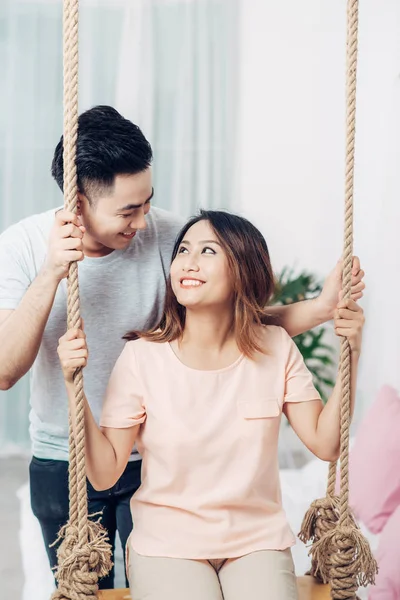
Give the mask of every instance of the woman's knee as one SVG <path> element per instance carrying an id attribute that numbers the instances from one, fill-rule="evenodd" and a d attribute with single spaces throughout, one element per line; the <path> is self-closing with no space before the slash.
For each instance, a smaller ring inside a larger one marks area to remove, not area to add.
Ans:
<path id="1" fill-rule="evenodd" d="M 218 577 L 214 569 L 205 561 L 157 557 L 150 557 L 139 555 L 135 552 L 129 551 L 129 565 L 130 587 L 132 600 L 188 600 L 223 600 Z"/>
<path id="2" fill-rule="evenodd" d="M 290 550 L 279 551 L 271 550 L 266 550 L 249 554 L 237 559 L 228 561 L 221 570 L 219 574 L 223 593 L 225 600 L 239 600 L 245 597 L 249 597 L 253 600 L 298 600 L 297 587 L 293 560 Z"/>

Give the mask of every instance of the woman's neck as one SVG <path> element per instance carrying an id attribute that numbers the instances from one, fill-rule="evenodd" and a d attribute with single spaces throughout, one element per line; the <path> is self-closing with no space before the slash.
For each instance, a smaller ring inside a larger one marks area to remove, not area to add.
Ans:
<path id="1" fill-rule="evenodd" d="M 214 370 L 224 368 L 236 361 L 240 354 L 234 335 L 231 311 L 219 311 L 214 313 L 193 311 L 187 310 L 183 335 L 181 340 L 171 343 L 174 351 L 182 362 L 192 368 L 203 370 Z"/>

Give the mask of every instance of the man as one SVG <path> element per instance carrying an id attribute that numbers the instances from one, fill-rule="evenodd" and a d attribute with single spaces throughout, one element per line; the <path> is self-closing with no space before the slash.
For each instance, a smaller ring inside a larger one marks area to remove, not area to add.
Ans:
<path id="1" fill-rule="evenodd" d="M 53 210 L 32 216 L 8 228 L 0 237 L 0 389 L 9 389 L 32 368 L 30 400 L 30 428 L 33 456 L 30 466 L 31 506 L 40 523 L 51 567 L 56 565 L 56 547 L 50 547 L 68 516 L 68 418 L 67 399 L 56 349 L 59 339 L 67 329 L 66 278 L 70 261 L 79 261 L 81 309 L 91 355 L 84 379 L 86 394 L 96 420 L 100 417 L 101 406 L 98 399 L 102 398 L 113 366 L 123 347 L 123 335 L 129 330 L 139 330 L 154 325 L 160 316 L 174 240 L 183 222 L 168 212 L 149 207 L 154 194 L 151 171 L 152 150 L 139 128 L 110 107 L 98 106 L 82 114 L 79 119 L 77 154 L 78 191 L 78 215 L 62 210 Z M 132 527 L 128 501 L 140 484 L 140 457 L 134 449 L 128 467 L 116 485 L 106 492 L 96 492 L 88 482 L 89 515 L 102 511 L 102 521 L 113 545 L 118 530 L 123 548 Z M 321 296 L 316 300 L 274 309 L 290 334 L 295 335 L 332 318 L 340 288 L 340 268 L 329 276 Z M 63 184 L 62 137 L 53 155 L 52 174 L 62 190 Z M 362 296 L 362 272 L 356 262 L 353 283 L 354 298 Z M 113 587 L 114 572 L 99 582 L 102 589 Z"/>

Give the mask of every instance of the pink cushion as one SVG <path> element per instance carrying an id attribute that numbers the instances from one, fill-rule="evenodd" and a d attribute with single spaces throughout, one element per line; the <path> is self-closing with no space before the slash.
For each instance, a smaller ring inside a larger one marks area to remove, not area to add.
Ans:
<path id="1" fill-rule="evenodd" d="M 400 596 L 400 505 L 388 520 L 381 534 L 378 549 L 376 553 L 376 557 L 379 568 L 379 572 L 376 578 L 375 585 L 369 592 L 368 600 L 399 600 Z"/>
<path id="2" fill-rule="evenodd" d="M 359 427 L 350 456 L 350 503 L 357 517 L 373 533 L 380 533 L 389 518 L 400 505 L 400 397 L 394 389 L 388 386 L 384 386 Z"/>

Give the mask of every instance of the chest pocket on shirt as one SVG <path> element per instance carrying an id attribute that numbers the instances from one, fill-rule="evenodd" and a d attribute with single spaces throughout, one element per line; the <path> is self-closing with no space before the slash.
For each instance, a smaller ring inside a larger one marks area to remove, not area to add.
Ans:
<path id="1" fill-rule="evenodd" d="M 239 416 L 245 419 L 265 419 L 279 417 L 281 413 L 280 405 L 277 398 L 266 398 L 264 399 L 239 401 L 237 405 Z"/>
<path id="2" fill-rule="evenodd" d="M 237 408 L 239 423 L 239 428 L 242 435 L 246 438 L 250 438 L 256 442 L 256 439 L 265 441 L 271 436 L 277 435 L 279 430 L 281 410 L 278 398 L 264 398 L 238 401 Z"/>

